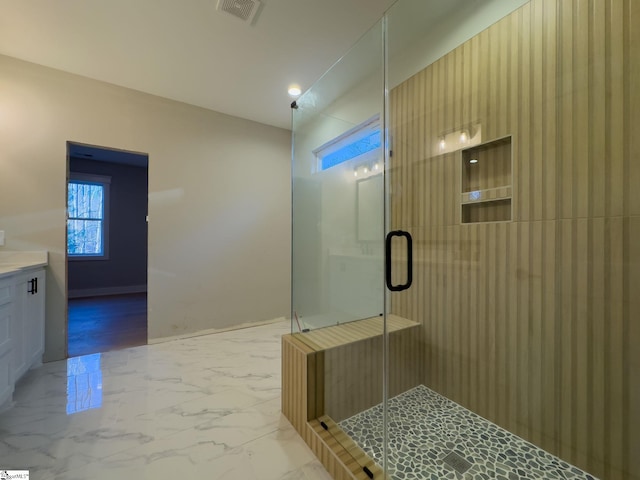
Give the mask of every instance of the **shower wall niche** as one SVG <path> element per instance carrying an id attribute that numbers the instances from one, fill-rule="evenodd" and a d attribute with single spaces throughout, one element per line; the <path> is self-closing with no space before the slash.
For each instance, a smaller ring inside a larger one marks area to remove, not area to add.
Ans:
<path id="1" fill-rule="evenodd" d="M 512 221 L 512 137 L 508 136 L 500 139 L 475 146 L 462 151 L 461 214 L 462 223 L 494 222 L 501 221 Z"/>

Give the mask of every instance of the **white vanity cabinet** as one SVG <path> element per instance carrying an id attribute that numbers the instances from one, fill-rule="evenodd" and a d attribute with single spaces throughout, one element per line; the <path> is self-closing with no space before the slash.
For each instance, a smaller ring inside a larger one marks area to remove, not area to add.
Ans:
<path id="1" fill-rule="evenodd" d="M 7 261 L 7 253 L 3 258 L 0 251 L 0 411 L 11 406 L 15 383 L 31 368 L 41 364 L 44 350 L 45 304 L 45 267 L 47 263 L 47 254 L 10 253 L 12 262 Z"/>
<path id="2" fill-rule="evenodd" d="M 0 405 L 11 399 L 14 388 L 13 365 L 13 343 L 12 332 L 15 321 L 15 307 L 14 303 L 15 291 L 15 278 L 11 276 L 10 277 L 0 278 Z"/>
<path id="3" fill-rule="evenodd" d="M 13 328 L 14 345 L 13 362 L 13 377 L 16 382 L 28 369 L 41 364 L 44 350 L 45 278 L 45 268 L 23 269 L 23 271 L 15 276 L 15 292 L 16 313 Z"/>

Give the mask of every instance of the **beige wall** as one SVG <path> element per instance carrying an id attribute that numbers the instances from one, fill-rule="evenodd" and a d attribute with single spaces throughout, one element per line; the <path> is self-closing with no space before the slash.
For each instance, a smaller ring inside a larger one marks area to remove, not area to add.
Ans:
<path id="1" fill-rule="evenodd" d="M 65 357 L 66 318 L 65 311 L 65 211 L 66 141 L 70 141 L 149 153 L 149 339 L 156 339 L 212 329 L 221 329 L 288 315 L 290 255 L 290 132 L 88 79 L 0 55 L 0 228 L 6 231 L 6 250 L 48 250 L 50 254 L 47 289 L 46 361 Z"/>

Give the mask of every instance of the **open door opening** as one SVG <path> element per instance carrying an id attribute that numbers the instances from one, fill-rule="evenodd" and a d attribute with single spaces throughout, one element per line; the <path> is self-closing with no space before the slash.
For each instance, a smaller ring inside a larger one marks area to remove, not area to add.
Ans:
<path id="1" fill-rule="evenodd" d="M 147 344 L 147 267 L 148 245 L 147 222 L 148 188 L 148 154 L 68 142 L 67 149 L 67 357 L 98 353 Z"/>

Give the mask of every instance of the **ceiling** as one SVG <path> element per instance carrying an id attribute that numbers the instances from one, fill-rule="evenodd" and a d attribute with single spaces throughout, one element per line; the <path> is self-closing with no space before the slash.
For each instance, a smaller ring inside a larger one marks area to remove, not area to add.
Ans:
<path id="1" fill-rule="evenodd" d="M 288 86 L 295 83 L 306 90 L 375 23 L 395 0 L 264 0 L 252 25 L 217 9 L 217 0 L 0 0 L 0 53 L 53 68 L 278 127 L 290 128 L 290 104 L 292 100 L 287 93 Z"/>

